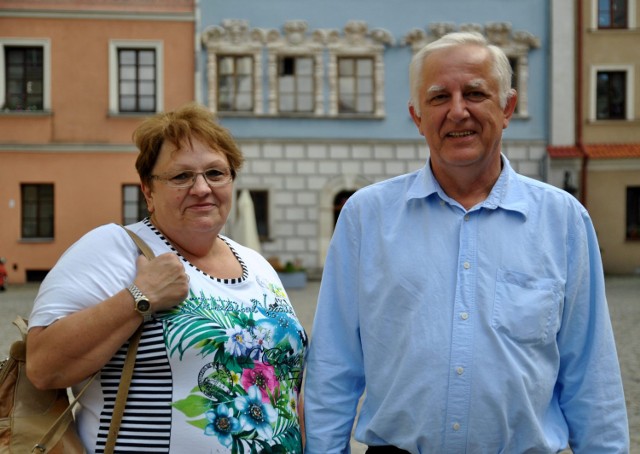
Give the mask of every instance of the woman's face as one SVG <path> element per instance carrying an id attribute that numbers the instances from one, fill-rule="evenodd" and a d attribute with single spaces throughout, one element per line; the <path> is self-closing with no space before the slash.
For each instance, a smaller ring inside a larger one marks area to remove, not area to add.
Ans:
<path id="1" fill-rule="evenodd" d="M 231 207 L 233 186 L 232 182 L 213 187 L 209 185 L 202 174 L 197 175 L 195 183 L 189 187 L 180 188 L 171 186 L 166 179 L 178 175 L 182 172 L 202 172 L 212 169 L 228 171 L 229 163 L 225 154 L 212 148 L 197 138 L 193 137 L 191 143 L 187 142 L 178 146 L 165 140 L 152 171 L 153 179 L 149 186 L 142 184 L 142 188 L 154 224 L 169 237 L 174 238 L 179 234 L 190 233 L 219 233 L 227 220 Z"/>

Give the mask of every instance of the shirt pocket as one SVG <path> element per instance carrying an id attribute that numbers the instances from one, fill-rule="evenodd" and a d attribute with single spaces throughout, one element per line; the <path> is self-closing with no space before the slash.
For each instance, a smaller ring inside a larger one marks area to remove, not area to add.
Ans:
<path id="1" fill-rule="evenodd" d="M 559 327 L 562 296 L 561 289 L 561 282 L 555 279 L 535 277 L 523 273 L 499 269 L 497 277 L 495 297 L 492 318 L 492 327 L 497 331 L 504 334 L 521 343 L 540 344 L 545 344 L 554 339 Z"/>

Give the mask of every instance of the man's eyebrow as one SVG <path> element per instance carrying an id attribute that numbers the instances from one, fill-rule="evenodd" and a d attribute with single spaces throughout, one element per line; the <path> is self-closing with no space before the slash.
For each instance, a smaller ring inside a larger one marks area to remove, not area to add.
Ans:
<path id="1" fill-rule="evenodd" d="M 466 88 L 469 89 L 485 88 L 485 83 L 484 79 L 475 79 L 470 81 L 466 84 Z"/>
<path id="2" fill-rule="evenodd" d="M 444 91 L 445 89 L 445 87 L 440 85 L 433 85 L 427 89 L 427 94 L 435 93 Z"/>

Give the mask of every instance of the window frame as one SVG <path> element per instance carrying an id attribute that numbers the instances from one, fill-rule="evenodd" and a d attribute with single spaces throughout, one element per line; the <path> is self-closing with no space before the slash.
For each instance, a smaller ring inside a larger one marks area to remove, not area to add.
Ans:
<path id="1" fill-rule="evenodd" d="M 625 225 L 625 239 L 628 241 L 640 241 L 640 186 L 628 186 L 626 189 L 626 202 Z"/>
<path id="2" fill-rule="evenodd" d="M 591 67 L 590 94 L 589 121 L 593 122 L 614 121 L 618 122 L 623 121 L 628 121 L 634 118 L 634 90 L 633 83 L 635 79 L 634 69 L 633 65 L 595 65 Z M 611 118 L 601 119 L 597 118 L 597 94 L 598 74 L 601 72 L 626 72 L 625 97 L 625 118 Z"/>
<path id="3" fill-rule="evenodd" d="M 51 111 L 51 44 L 49 39 L 45 39 L 27 38 L 23 39 L 19 38 L 0 38 L 0 112 L 17 113 L 39 113 Z M 43 105 L 42 110 L 36 110 L 32 111 L 26 110 L 14 110 L 4 109 L 6 101 L 6 74 L 5 47 L 42 47 L 43 53 Z"/>
<path id="4" fill-rule="evenodd" d="M 237 202 L 243 190 L 248 190 L 252 199 L 256 221 L 259 239 L 261 243 L 272 241 L 273 224 L 274 202 L 272 191 L 270 188 L 262 187 L 247 187 L 241 186 L 235 188 L 234 200 L 235 212 L 235 219 L 238 219 L 239 209 L 239 205 Z M 258 194 L 264 195 L 266 199 L 265 203 L 257 203 L 256 196 Z"/>
<path id="5" fill-rule="evenodd" d="M 614 3 L 618 0 L 607 0 L 609 8 L 607 9 L 609 18 L 608 25 L 602 25 L 600 20 L 604 11 L 600 7 L 601 0 L 596 2 L 597 6 L 597 15 L 596 19 L 597 23 L 597 28 L 601 30 L 627 29 L 629 20 L 629 0 L 622 0 L 625 4 L 626 12 L 625 10 L 624 24 L 620 25 L 616 25 L 613 23 L 614 19 Z"/>
<path id="6" fill-rule="evenodd" d="M 216 100 L 216 111 L 222 113 L 254 113 L 256 105 L 256 89 L 255 84 L 256 62 L 255 56 L 251 53 L 230 53 L 220 52 L 215 54 L 216 64 L 215 70 L 216 72 L 215 82 Z M 251 70 L 248 76 L 251 83 L 250 97 L 251 105 L 249 109 L 241 109 L 237 108 L 239 88 L 239 76 L 237 72 L 237 67 L 238 59 L 250 58 L 251 62 Z M 234 84 L 231 103 L 234 107 L 231 109 L 222 109 L 220 101 L 221 95 L 221 86 L 220 82 L 223 75 L 220 69 L 220 61 L 225 58 L 233 58 L 234 68 L 232 79 Z"/>
<path id="7" fill-rule="evenodd" d="M 627 0 L 627 15 L 626 20 L 627 24 L 625 28 L 599 27 L 599 0 L 592 0 L 591 7 L 591 29 L 605 32 L 609 31 L 632 30 L 637 27 L 637 22 L 636 18 L 637 14 L 637 4 L 638 0 Z"/>
<path id="8" fill-rule="evenodd" d="M 277 97 L 277 101 L 276 106 L 278 114 L 291 115 L 310 115 L 315 113 L 317 109 L 317 99 L 318 85 L 316 80 L 316 76 L 318 69 L 316 66 L 318 63 L 312 54 L 298 54 L 280 53 L 276 55 L 276 68 L 275 89 Z M 294 99 L 293 103 L 294 107 L 292 110 L 281 110 L 282 91 L 280 85 L 282 75 L 280 71 L 284 59 L 293 59 L 294 63 L 294 72 L 289 76 L 293 77 L 294 88 L 291 93 Z M 302 75 L 296 71 L 297 61 L 302 59 L 310 60 L 311 64 L 311 73 Z M 308 92 L 302 92 L 298 89 L 299 81 L 303 77 L 309 78 L 311 85 L 311 90 Z M 298 107 L 299 103 L 299 98 L 303 95 L 309 95 L 311 102 L 310 107 L 306 110 L 302 110 Z"/>
<path id="9" fill-rule="evenodd" d="M 109 111 L 111 115 L 147 115 L 150 113 L 158 113 L 164 110 L 164 80 L 163 41 L 139 40 L 109 40 Z M 155 70 L 155 80 L 156 84 L 155 101 L 155 110 L 151 111 L 120 111 L 119 64 L 119 50 L 153 50 L 155 54 L 156 65 Z"/>
<path id="10" fill-rule="evenodd" d="M 121 192 L 122 196 L 121 200 L 122 204 L 122 224 L 125 225 L 132 224 L 145 218 L 149 215 L 145 198 L 139 183 L 134 184 L 126 183 L 122 185 L 122 190 Z M 128 190 L 136 187 L 138 196 L 136 200 L 128 200 L 127 195 Z M 128 208 L 135 203 L 137 213 L 135 220 L 127 214 Z"/>
<path id="11" fill-rule="evenodd" d="M 53 240 L 55 237 L 55 187 L 53 183 L 21 183 L 20 187 L 21 209 L 21 224 L 20 226 L 21 238 L 28 241 L 33 240 Z M 37 191 L 37 195 L 35 201 L 35 206 L 36 212 L 35 216 L 31 216 L 27 217 L 27 201 L 25 197 L 25 190 L 33 186 Z M 28 219 L 34 221 L 36 225 L 35 229 L 37 233 L 30 234 L 26 231 L 25 222 Z M 51 190 L 50 200 L 46 198 L 39 191 L 46 188 Z M 50 229 L 44 233 L 42 224 L 44 220 L 48 220 L 50 224 Z M 47 208 L 50 208 L 50 215 L 40 213 Z M 49 201 L 50 206 L 44 206 Z"/>
<path id="12" fill-rule="evenodd" d="M 376 78 L 376 58 L 372 55 L 343 55 L 336 55 L 336 62 L 337 92 L 337 112 L 339 116 L 352 115 L 375 115 L 376 107 L 377 79 Z M 371 64 L 371 72 L 367 79 L 370 80 L 372 89 L 368 95 L 370 99 L 370 110 L 362 111 L 358 110 L 358 102 L 362 95 L 358 90 L 359 82 L 365 78 L 358 75 L 358 62 L 362 60 L 368 60 Z M 341 108 L 343 97 L 341 87 L 341 79 L 344 77 L 351 77 L 354 81 L 354 89 L 353 94 L 355 107 L 353 111 L 348 111 Z M 340 70 L 342 60 L 352 60 L 354 67 L 354 74 L 351 76 L 342 76 Z"/>

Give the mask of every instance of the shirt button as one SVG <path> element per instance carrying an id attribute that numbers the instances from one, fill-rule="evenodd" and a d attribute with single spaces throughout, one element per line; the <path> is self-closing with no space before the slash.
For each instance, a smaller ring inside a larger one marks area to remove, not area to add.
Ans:
<path id="1" fill-rule="evenodd" d="M 460 318 L 463 320 L 467 320 L 469 316 L 470 315 L 466 312 L 462 312 L 460 315 Z"/>
<path id="2" fill-rule="evenodd" d="M 458 375 L 462 375 L 464 372 L 464 368 L 462 367 L 457 367 L 456 370 L 456 372 Z"/>
<path id="3" fill-rule="evenodd" d="M 445 201 L 444 200 L 440 200 L 440 205 L 443 206 L 445 205 Z"/>
<path id="4" fill-rule="evenodd" d="M 459 423 L 455 422 L 456 423 L 453 423 L 452 427 L 454 431 L 458 431 L 460 428 L 461 427 Z"/>
<path id="5" fill-rule="evenodd" d="M 464 261 L 463 266 L 465 269 L 469 269 L 470 268 L 470 264 L 469 262 L 465 262 Z"/>
<path id="6" fill-rule="evenodd" d="M 469 221 L 470 217 L 468 214 L 464 216 L 464 220 L 467 221 Z"/>

